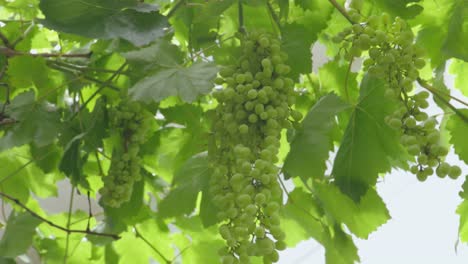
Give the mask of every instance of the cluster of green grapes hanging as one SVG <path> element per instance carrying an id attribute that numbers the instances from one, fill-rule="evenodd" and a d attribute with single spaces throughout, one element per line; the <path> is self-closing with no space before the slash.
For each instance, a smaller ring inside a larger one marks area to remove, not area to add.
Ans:
<path id="1" fill-rule="evenodd" d="M 292 79 L 285 77 L 291 68 L 284 63 L 288 56 L 280 50 L 280 41 L 267 33 L 251 32 L 241 37 L 241 46 L 243 53 L 236 64 L 222 69 L 216 83 L 225 87 L 216 91 L 212 94 L 218 102 L 213 123 L 213 140 L 215 147 L 209 152 L 214 171 L 211 180 L 210 187 L 214 202 L 219 209 L 218 218 L 223 222 L 218 231 L 226 241 L 226 246 L 220 250 L 223 264 L 240 263 L 250 263 L 251 256 L 262 256 L 264 264 L 278 261 L 278 250 L 283 250 L 286 246 L 284 242 L 285 234 L 281 229 L 279 211 L 282 204 L 282 191 L 277 179 L 278 169 L 275 165 L 280 144 L 280 136 L 282 128 L 291 128 L 291 121 L 302 119 L 300 112 L 290 109 L 295 100 L 294 83 Z"/>
<path id="2" fill-rule="evenodd" d="M 442 160 L 447 155 L 448 149 L 440 143 L 440 131 L 436 128 L 437 124 L 436 118 L 429 118 L 423 109 L 429 106 L 427 100 L 430 94 L 425 91 L 414 93 L 414 83 L 419 77 L 419 70 L 426 66 L 423 57 L 423 50 L 414 44 L 414 36 L 412 31 L 405 21 L 398 17 L 392 21 L 389 15 L 385 13 L 379 16 L 370 15 L 366 21 L 359 23 L 361 16 L 356 10 L 351 9 L 349 13 L 352 20 L 356 23 L 346 29 L 333 39 L 337 42 L 344 42 L 344 47 L 347 51 L 345 58 L 351 60 L 355 57 L 360 57 L 362 53 L 367 51 L 369 57 L 363 61 L 364 70 L 370 74 L 385 81 L 385 96 L 398 102 L 398 110 L 386 117 L 386 124 L 401 132 L 401 143 L 405 146 L 408 153 L 416 157 L 416 164 L 409 169 L 422 182 L 435 172 L 440 177 L 457 178 L 461 173 L 461 169 L 457 166 L 452 166 Z"/>
<path id="3" fill-rule="evenodd" d="M 111 164 L 107 176 L 103 178 L 104 186 L 99 190 L 102 204 L 111 207 L 120 207 L 122 203 L 129 201 L 133 190 L 134 183 L 141 180 L 140 169 L 140 156 L 139 158 L 140 147 L 145 141 L 145 136 L 148 130 L 150 123 L 150 118 L 138 102 L 123 99 L 119 105 L 109 110 L 110 126 L 111 133 L 114 135 L 114 147 L 111 160 Z"/>

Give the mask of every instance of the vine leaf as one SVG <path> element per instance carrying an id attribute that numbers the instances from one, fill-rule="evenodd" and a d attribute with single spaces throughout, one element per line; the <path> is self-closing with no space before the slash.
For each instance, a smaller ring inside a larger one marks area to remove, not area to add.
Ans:
<path id="1" fill-rule="evenodd" d="M 317 39 L 319 34 L 327 25 L 333 11 L 333 6 L 325 1 L 307 1 L 309 2 L 313 2 L 313 8 L 308 10 L 303 10 L 297 7 L 293 8 L 295 13 L 297 13 L 296 19 L 285 25 L 282 29 L 283 49 L 288 55 L 291 68 L 291 74 L 294 79 L 298 78 L 299 74 L 304 73 L 310 73 L 312 70 L 312 55 L 311 51 L 312 45 Z"/>
<path id="2" fill-rule="evenodd" d="M 289 196 L 288 202 L 282 211 L 283 216 L 282 223 L 283 230 L 287 230 L 286 242 L 289 247 L 296 245 L 300 241 L 308 239 L 312 237 L 324 246 L 325 250 L 326 263 L 341 264 L 352 264 L 359 260 L 356 247 L 351 236 L 344 232 L 341 226 L 337 224 L 333 225 L 327 225 L 324 221 L 320 221 L 321 206 L 316 199 L 313 199 L 311 195 L 307 193 L 301 188 L 296 188 Z"/>
<path id="3" fill-rule="evenodd" d="M 337 126 L 335 118 L 337 114 L 351 107 L 334 94 L 329 94 L 320 99 L 309 112 L 302 122 L 302 126 L 297 132 L 291 144 L 291 148 L 285 160 L 283 169 L 289 174 L 293 176 L 298 176 L 305 180 L 311 177 L 322 177 L 326 169 L 325 161 L 329 158 L 329 153 L 333 148 L 333 142 L 331 133 Z"/>
<path id="4" fill-rule="evenodd" d="M 450 73 L 455 75 L 455 81 L 454 86 L 460 90 L 465 96 L 468 96 L 468 62 L 465 62 L 461 60 L 453 59 L 449 69 Z"/>
<path id="5" fill-rule="evenodd" d="M 158 12 L 152 11 L 151 13 L 146 4 L 142 9 L 137 5 L 137 1 L 131 0 L 116 1 L 104 0 L 71 0 L 67 1 L 55 0 L 41 0 L 40 4 L 40 8 L 46 19 L 40 20 L 45 26 L 54 30 L 81 35 L 86 37 L 103 39 L 122 38 L 138 46 L 146 45 L 157 38 L 162 37 L 165 33 L 165 29 L 168 25 L 167 19 Z"/>
<path id="6" fill-rule="evenodd" d="M 468 242 L 468 200 L 463 200 L 463 201 L 458 207 L 456 211 L 460 216 L 459 231 L 459 235 L 462 242 Z"/>
<path id="7" fill-rule="evenodd" d="M 422 29 L 418 32 L 417 43 L 424 47 L 428 56 L 431 60 L 431 64 L 436 66 L 440 64 L 444 61 L 452 57 L 468 61 L 468 51 L 465 44 L 468 40 L 468 34 L 466 34 L 466 28 L 468 21 L 465 19 L 468 8 L 464 0 L 441 0 L 436 2 L 430 1 L 424 1 L 420 4 L 425 8 L 419 17 L 418 22 L 423 25 Z"/>
<path id="8" fill-rule="evenodd" d="M 424 10 L 421 6 L 422 5 L 415 4 L 421 0 L 395 0 L 391 1 L 385 0 L 376 0 L 375 3 L 386 11 L 390 13 L 395 16 L 399 16 L 406 19 L 412 18 L 416 16 Z"/>
<path id="9" fill-rule="evenodd" d="M 32 142 L 33 142 L 38 146 L 44 146 L 53 142 L 56 138 L 61 128 L 60 114 L 55 107 L 49 104 L 35 101 L 35 95 L 34 91 L 27 91 L 16 96 L 8 107 L 6 112 L 9 117 L 17 121 L 18 121 L 4 136 L 0 138 L 0 151 Z"/>
<path id="10" fill-rule="evenodd" d="M 468 124 L 457 115 L 452 115 L 449 120 L 448 127 L 447 127 L 449 131 L 451 136 L 450 141 L 453 145 L 456 154 L 458 154 L 459 158 L 468 164 L 468 141 L 465 139 L 468 134 Z M 468 109 L 459 110 L 465 115 L 468 116 Z"/>
<path id="11" fill-rule="evenodd" d="M 170 193 L 159 203 L 160 215 L 164 217 L 173 217 L 191 213 L 195 209 L 197 200 L 198 194 L 202 189 L 207 189 L 209 177 L 211 175 L 206 152 L 194 156 L 188 160 L 186 162 L 174 175 L 173 187 Z"/>
<path id="12" fill-rule="evenodd" d="M 385 204 L 381 198 L 373 188 L 369 188 L 367 192 L 357 204 L 332 184 L 326 185 L 317 184 L 313 186 L 316 187 L 317 193 L 323 207 L 338 222 L 346 224 L 350 231 L 358 237 L 366 240 L 371 232 L 375 231 L 380 226 L 387 222 L 390 216 Z"/>
<path id="13" fill-rule="evenodd" d="M 175 67 L 183 62 L 183 54 L 178 48 L 178 47 L 172 44 L 168 40 L 160 39 L 150 46 L 141 49 L 128 52 L 124 53 L 123 55 L 127 60 L 132 67 L 132 69 L 137 69 L 145 75 L 149 71 L 163 67 Z"/>
<path id="14" fill-rule="evenodd" d="M 210 92 L 213 86 L 212 81 L 216 75 L 218 70 L 216 65 L 212 63 L 201 62 L 197 62 L 189 67 L 176 66 L 163 69 L 137 82 L 129 91 L 130 95 L 135 99 L 147 102 L 153 101 L 158 102 L 170 96 L 179 96 L 184 102 L 192 102 L 198 98 L 198 96 L 206 94 Z"/>
<path id="15" fill-rule="evenodd" d="M 46 63 L 44 58 L 27 56 L 16 56 L 9 59 L 8 62 L 8 68 L 7 73 L 10 77 L 10 85 L 16 89 L 23 88 L 28 88 L 34 85 L 36 87 L 40 90 L 51 86 L 50 78 L 51 74 L 50 70 L 47 68 Z"/>
<path id="16" fill-rule="evenodd" d="M 31 245 L 33 236 L 34 236 L 36 227 L 41 223 L 41 220 L 32 216 L 31 214 L 25 212 L 23 213 L 12 212 L 9 217 L 6 226 L 5 232 L 0 242 L 0 256 L 5 257 L 15 257 L 26 252 L 29 246 Z"/>
<path id="17" fill-rule="evenodd" d="M 217 226 L 213 226 L 207 229 L 202 220 L 197 216 L 194 217 L 177 219 L 176 225 L 183 230 L 181 236 L 177 238 L 176 243 L 179 248 L 185 249 L 183 254 L 181 255 L 183 263 L 219 263 L 219 257 L 213 254 L 213 248 L 221 248 L 225 243 L 219 235 Z M 216 218 L 213 214 L 211 218 Z M 189 236 L 190 240 L 187 239 Z"/>
<path id="18" fill-rule="evenodd" d="M 391 170 L 392 165 L 405 166 L 406 155 L 400 144 L 397 134 L 384 121 L 385 116 L 392 113 L 397 105 L 394 102 L 384 98 L 384 87 L 381 80 L 367 76 L 362 80 L 359 102 L 354 108 L 350 118 L 340 147 L 335 158 L 332 172 L 336 184 L 342 192 L 346 194 L 356 201 L 358 200 L 376 183 L 379 173 L 384 173 Z"/>
<path id="19" fill-rule="evenodd" d="M 35 196 L 44 198 L 58 195 L 56 181 L 62 177 L 61 175 L 52 173 L 44 174 L 37 164 L 31 163 L 25 158 L 30 156 L 29 150 L 26 145 L 22 147 L 13 149 L 0 153 L 0 159 L 1 169 L 0 180 L 2 183 L 2 189 L 8 194 L 13 196 L 23 203 L 27 202 L 32 192 Z M 42 153 L 41 158 L 46 157 L 47 153 Z"/>

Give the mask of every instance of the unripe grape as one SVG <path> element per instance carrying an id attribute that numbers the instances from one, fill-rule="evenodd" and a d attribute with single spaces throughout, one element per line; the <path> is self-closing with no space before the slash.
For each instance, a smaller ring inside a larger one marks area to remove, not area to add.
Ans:
<path id="1" fill-rule="evenodd" d="M 448 176 L 453 179 L 457 179 L 461 174 L 462 172 L 460 168 L 461 167 L 455 166 L 451 166 L 449 172 L 448 171 Z"/>

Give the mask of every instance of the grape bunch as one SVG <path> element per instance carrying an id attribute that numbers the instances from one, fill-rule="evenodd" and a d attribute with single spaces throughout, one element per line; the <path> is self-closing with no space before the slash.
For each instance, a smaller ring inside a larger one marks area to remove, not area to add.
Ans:
<path id="1" fill-rule="evenodd" d="M 120 207 L 122 203 L 126 202 L 130 199 L 133 189 L 134 182 L 141 181 L 140 168 L 140 159 L 139 155 L 140 147 L 145 141 L 147 132 L 149 127 L 150 117 L 144 110 L 140 103 L 123 98 L 119 105 L 109 111 L 111 133 L 115 135 L 116 140 L 111 160 L 111 164 L 107 176 L 103 178 L 104 186 L 98 191 L 101 195 L 101 203 L 107 206 L 116 208 Z"/>
<path id="2" fill-rule="evenodd" d="M 345 58 L 351 60 L 355 57 L 360 57 L 363 52 L 368 52 L 368 57 L 363 62 L 364 69 L 369 74 L 385 81 L 385 97 L 396 101 L 398 105 L 397 110 L 385 119 L 386 123 L 401 134 L 401 142 L 409 154 L 416 157 L 416 164 L 412 165 L 410 170 L 420 181 L 424 181 L 435 172 L 441 179 L 447 175 L 451 178 L 457 178 L 461 173 L 461 169 L 457 166 L 452 166 L 442 160 L 447 155 L 448 149 L 440 143 L 440 133 L 437 128 L 437 120 L 429 117 L 424 111 L 429 105 L 428 101 L 429 93 L 425 91 L 414 93 L 414 83 L 419 77 L 419 70 L 425 66 L 425 62 L 422 56 L 424 51 L 414 44 L 414 36 L 412 30 L 404 20 L 398 17 L 393 20 L 386 12 L 379 16 L 369 16 L 367 20 L 359 23 L 360 16 L 357 11 L 352 9 L 349 14 L 356 23 L 346 29 L 333 38 L 335 42 L 344 42 L 344 47 L 347 51 Z"/>
<path id="3" fill-rule="evenodd" d="M 300 113 L 290 108 L 295 103 L 294 81 L 286 76 L 291 68 L 284 63 L 288 56 L 280 50 L 280 41 L 269 34 L 261 32 L 251 32 L 241 37 L 242 54 L 235 65 L 228 66 L 220 70 L 216 83 L 225 88 L 214 91 L 213 96 L 218 102 L 214 117 L 212 131 L 214 147 L 209 153 L 213 171 L 210 187 L 214 202 L 219 209 L 218 218 L 223 222 L 218 231 L 226 241 L 226 246 L 220 250 L 223 264 L 242 263 L 250 263 L 251 256 L 262 256 L 264 264 L 278 261 L 278 251 L 287 248 L 284 241 L 285 233 L 281 230 L 279 211 L 282 205 L 282 191 L 277 180 L 278 169 L 275 165 L 278 161 L 277 155 L 279 150 L 281 129 L 292 127 L 291 121 L 299 121 L 302 117 Z"/>

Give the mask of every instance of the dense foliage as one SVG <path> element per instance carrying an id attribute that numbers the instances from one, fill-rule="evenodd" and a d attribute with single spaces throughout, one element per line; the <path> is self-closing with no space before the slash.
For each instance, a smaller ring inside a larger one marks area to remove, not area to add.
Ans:
<path id="1" fill-rule="evenodd" d="M 466 168 L 447 163 L 444 158 L 452 150 L 468 165 L 468 78 L 468 5 L 465 0 L 375 0 L 371 1 L 299 0 L 0 0 L 0 196 L 2 203 L 0 263 L 12 263 L 36 254 L 43 263 L 174 263 L 271 263 L 279 261 L 279 251 L 313 238 L 324 246 L 327 264 L 347 264 L 361 261 L 352 237 L 365 239 L 390 219 L 390 213 L 375 187 L 378 180 L 394 169 L 411 171 L 422 182 L 435 175 L 448 181 L 460 177 Z M 58 182 L 72 185 L 68 198 L 59 200 L 68 210 L 55 214 L 41 207 L 43 199 L 58 196 Z M 459 235 L 462 242 L 468 242 L 468 182 L 459 193 L 463 200 L 457 211 L 460 217 Z M 330 58 L 324 65 L 312 64 L 312 45 L 324 45 Z M 87 210 L 77 210 L 74 201 L 81 197 L 88 202 Z M 454 87 L 447 87 L 444 76 L 448 72 L 455 76 Z M 433 116 L 425 110 L 431 105 L 443 113 Z M 459 96 L 450 95 L 457 88 Z"/>

